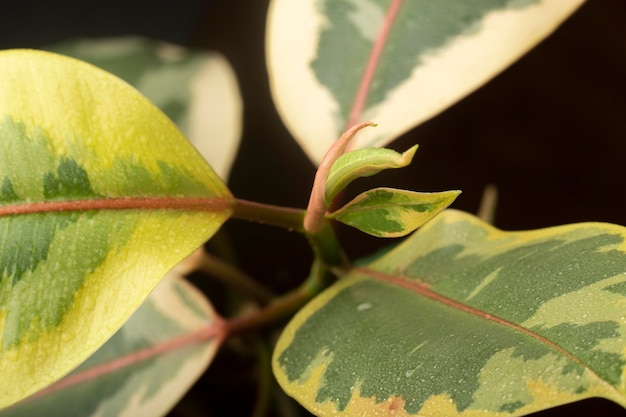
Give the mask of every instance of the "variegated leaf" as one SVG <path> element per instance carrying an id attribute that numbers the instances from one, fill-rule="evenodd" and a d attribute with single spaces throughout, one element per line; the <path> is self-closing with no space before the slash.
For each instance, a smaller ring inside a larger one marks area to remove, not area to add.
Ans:
<path id="1" fill-rule="evenodd" d="M 426 223 L 451 204 L 461 192 L 457 191 L 450 191 L 431 193 L 423 193 L 387 188 L 376 188 L 362 193 L 338 210 L 327 215 L 327 217 L 351 226 L 371 235 L 379 237 L 402 237 L 412 232 Z"/>
<path id="2" fill-rule="evenodd" d="M 483 84 L 552 32 L 584 0 L 437 0 L 301 0 L 272 0 L 267 23 L 267 60 L 273 97 L 283 121 L 314 162 L 319 162 L 331 143 L 347 128 L 360 121 L 371 120 L 379 124 L 378 129 L 363 132 L 353 143 L 353 147 L 379 146 L 388 143 L 402 133 L 440 112 Z"/>
<path id="3" fill-rule="evenodd" d="M 406 167 L 410 164 L 419 145 L 415 145 L 401 154 L 390 149 L 382 148 L 366 148 L 348 152 L 340 156 L 330 168 L 326 182 L 324 197 L 326 204 L 330 205 L 334 198 L 350 183 L 358 178 L 372 176 L 386 169 L 393 169 Z"/>
<path id="4" fill-rule="evenodd" d="M 466 416 L 517 416 L 591 397 L 603 397 L 626 407 L 626 228 L 605 223 L 584 223 L 532 231 L 506 232 L 494 228 L 463 212 L 446 211 L 382 257 L 355 269 L 298 313 L 280 338 L 274 356 L 274 371 L 283 388 L 317 416 L 351 416 L 378 415 L 441 417 Z"/>
<path id="5" fill-rule="evenodd" d="M 215 354 L 220 343 L 219 319 L 202 294 L 183 278 L 170 273 L 159 285 L 146 301 L 111 339 L 77 369 L 61 381 L 26 400 L 0 412 L 0 417 L 35 416 L 59 417 L 76 416 L 163 416 L 175 405 L 199 376 L 203 373 Z"/>
<path id="6" fill-rule="evenodd" d="M 5 407 L 55 381 L 86 359 L 118 329 L 140 305 L 168 270 L 212 236 L 231 213 L 232 196 L 218 176 L 168 119 L 136 91 L 115 77 L 88 64 L 58 55 L 37 51 L 17 50 L 0 52 L 0 376 L 0 408 Z"/>
<path id="7" fill-rule="evenodd" d="M 227 178 L 237 153 L 241 134 L 243 104 L 234 72 L 226 59 L 219 53 L 189 49 L 166 43 L 138 37 L 120 37 L 118 38 L 79 39 L 52 46 L 49 50 L 83 60 L 112 73 L 134 86 L 174 122 L 222 178 Z"/>

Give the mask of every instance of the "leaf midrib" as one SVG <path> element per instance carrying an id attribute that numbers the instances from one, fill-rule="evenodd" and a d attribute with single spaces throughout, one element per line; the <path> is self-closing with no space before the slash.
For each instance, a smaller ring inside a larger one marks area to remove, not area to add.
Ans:
<path id="1" fill-rule="evenodd" d="M 616 387 L 601 377 L 585 363 L 571 353 L 552 341 L 522 326 L 486 312 L 472 307 L 438 293 L 429 288 L 427 284 L 413 282 L 382 272 L 365 267 L 356 267 L 351 271 L 363 274 L 377 280 L 401 287 L 452 308 L 478 317 L 512 329 L 522 333 L 546 345 L 552 349 L 563 355 L 585 369 L 599 381 L 606 386 L 619 397 L 624 397 Z"/>
<path id="2" fill-rule="evenodd" d="M 209 198 L 167 197 L 123 197 L 121 198 L 109 198 L 80 200 L 58 201 L 35 202 L 0 206 L 0 217 L 5 216 L 41 213 L 56 212 L 72 212 L 98 210 L 127 210 L 131 209 L 144 210 L 160 210 L 165 209 L 190 211 L 218 212 L 232 209 L 233 203 L 230 199 L 222 197 Z"/>
<path id="3" fill-rule="evenodd" d="M 370 205 L 352 206 L 346 208 L 346 211 L 355 212 L 369 211 L 376 210 L 382 210 L 399 207 L 405 208 L 413 206 L 433 206 L 440 203 L 442 199 L 438 201 L 426 203 L 404 202 L 381 203 Z M 357 204 L 363 200 L 355 202 Z"/>
<path id="4" fill-rule="evenodd" d="M 207 343 L 216 343 L 218 348 L 223 343 L 226 338 L 222 321 L 218 320 L 197 330 L 187 333 L 158 342 L 153 345 L 140 350 L 128 353 L 77 373 L 71 374 L 61 379 L 44 389 L 27 398 L 26 401 L 31 401 L 90 381 L 124 369 L 141 362 L 193 345 Z"/>
<path id="5" fill-rule="evenodd" d="M 373 82 L 381 55 L 387 41 L 388 36 L 393 26 L 396 17 L 402 5 L 403 0 L 392 0 L 388 8 L 384 19 L 369 56 L 357 89 L 352 107 L 349 114 L 346 129 L 347 129 L 359 122 L 364 107 L 368 97 L 370 88 Z"/>

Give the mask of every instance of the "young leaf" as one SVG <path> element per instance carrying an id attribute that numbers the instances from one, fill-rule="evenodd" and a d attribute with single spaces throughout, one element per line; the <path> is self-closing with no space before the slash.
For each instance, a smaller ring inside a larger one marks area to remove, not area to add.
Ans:
<path id="1" fill-rule="evenodd" d="M 175 45 L 137 37 L 118 37 L 120 38 L 78 39 L 51 46 L 49 50 L 83 60 L 116 75 L 135 87 L 173 121 L 204 157 L 221 178 L 227 178 L 235 158 L 240 139 L 242 124 L 242 101 L 234 72 L 225 58 L 218 53 L 188 49 Z"/>
<path id="2" fill-rule="evenodd" d="M 1 417 L 33 416 L 66 417 L 70 409 L 72 415 L 80 416 L 113 415 L 163 416 L 176 404 L 195 380 L 203 373 L 215 354 L 220 343 L 219 319 L 202 294 L 183 278 L 170 273 L 118 332 L 91 357 L 63 380 L 26 400 L 0 412 Z"/>
<path id="3" fill-rule="evenodd" d="M 49 53 L 24 50 L 0 52 L 0 376 L 0 409 L 52 383 L 82 362 L 100 346 L 129 318 L 169 269 L 212 236 L 231 213 L 232 196 L 221 180 L 167 118 L 136 91 L 115 77 L 86 63 Z"/>
<path id="4" fill-rule="evenodd" d="M 623 381 L 626 365 L 626 227 L 600 223 L 585 223 L 524 232 L 504 232 L 489 226 L 469 214 L 447 210 L 399 245 L 376 260 L 354 270 L 298 313 L 280 338 L 274 356 L 274 372 L 285 390 L 318 416 L 392 415 L 397 416 L 517 416 L 591 397 L 604 397 L 626 407 L 626 391 Z"/>
<path id="5" fill-rule="evenodd" d="M 416 145 L 401 154 L 388 148 L 366 148 L 348 152 L 340 156 L 331 167 L 326 181 L 325 196 L 325 201 L 329 206 L 335 197 L 351 182 L 360 177 L 366 177 L 374 175 L 386 169 L 399 168 L 405 167 L 410 164 L 419 145 Z"/>
<path id="6" fill-rule="evenodd" d="M 430 220 L 452 203 L 460 193 L 459 191 L 451 191 L 432 193 L 423 193 L 387 188 L 377 188 L 362 193 L 337 211 L 326 216 L 356 228 L 364 232 L 377 237 L 400 237 L 409 234 Z"/>
<path id="7" fill-rule="evenodd" d="M 342 131 L 360 121 L 373 120 L 379 124 L 379 129 L 363 132 L 352 145 L 356 148 L 384 145 L 411 128 L 442 111 L 486 82 L 551 33 L 584 0 L 496 0 L 410 0 L 389 0 L 311 1 L 273 0 L 269 10 L 267 28 L 267 63 L 273 97 L 283 121 L 313 161 L 318 163 L 332 142 Z"/>

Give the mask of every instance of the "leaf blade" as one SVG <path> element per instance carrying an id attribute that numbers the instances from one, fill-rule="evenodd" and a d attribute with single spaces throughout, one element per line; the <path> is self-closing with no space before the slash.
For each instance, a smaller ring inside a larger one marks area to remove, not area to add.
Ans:
<path id="1" fill-rule="evenodd" d="M 412 161 L 414 155 L 419 145 L 415 145 L 401 154 L 392 150 L 384 148 L 368 148 L 352 151 L 344 154 L 339 157 L 331 167 L 326 183 L 325 194 L 324 193 L 325 202 L 329 205 L 338 194 L 350 183 L 354 180 L 360 177 L 366 177 L 374 175 L 386 169 L 402 168 L 408 166 Z"/>
<path id="2" fill-rule="evenodd" d="M 282 386 L 319 416 L 396 411 L 400 415 L 454 416 L 459 415 L 521 415 L 590 397 L 604 397 L 626 407 L 626 392 L 620 378 L 626 366 L 623 337 L 624 331 L 626 251 L 624 227 L 597 223 L 587 223 L 526 232 L 502 232 L 460 212 L 446 211 L 378 260 L 356 270 L 299 314 L 280 339 L 274 358 L 274 370 Z"/>
<path id="3" fill-rule="evenodd" d="M 216 320 L 216 314 L 201 293 L 180 276 L 170 273 L 159 285 L 147 300 L 112 338 L 91 357 L 57 386 L 44 391 L 32 398 L 0 412 L 2 417 L 42 415 L 67 416 L 68 404 L 72 404 L 72 413 L 85 416 L 106 413 L 113 415 L 165 415 L 188 389 L 189 385 L 203 373 L 218 349 L 220 340 L 214 338 L 162 352 L 151 358 L 135 359 L 118 368 L 114 368 L 113 364 L 143 350 L 154 348 L 163 343 L 209 326 Z M 77 380 L 68 385 L 69 380 Z"/>
<path id="4" fill-rule="evenodd" d="M 95 39 L 78 39 L 51 46 L 48 50 L 83 60 L 116 75 L 135 87 L 172 120 L 222 178 L 227 179 L 240 142 L 242 123 L 242 99 L 234 72 L 227 60 L 220 53 L 186 49 L 175 45 L 138 37 L 116 37 Z"/>
<path id="5" fill-rule="evenodd" d="M 453 0 L 443 2 L 383 0 L 357 0 L 340 3 L 329 1 L 296 3 L 283 0 L 273 0 L 268 16 L 267 47 L 268 70 L 274 101 L 285 124 L 312 160 L 318 163 L 334 139 L 353 122 L 372 120 L 380 124 L 378 129 L 360 136 L 353 144 L 356 148 L 384 145 L 403 133 L 438 113 L 483 84 L 548 35 L 584 1 L 580 0 L 565 3 L 557 0 L 538 0 L 522 4 L 510 1 L 490 2 L 468 2 Z M 360 99 L 360 83 L 377 40 L 381 36 L 388 36 L 367 93 Z M 355 106 L 363 109 L 357 117 L 349 116 Z M 392 8 L 401 3 L 399 11 L 392 21 Z M 392 25 L 390 32 L 386 35 L 385 25 Z"/>
<path id="6" fill-rule="evenodd" d="M 0 355 L 0 407 L 6 406 L 58 379 L 96 350 L 132 314 L 167 271 L 210 237 L 230 215 L 231 194 L 220 179 L 166 117 L 129 86 L 109 74 L 87 64 L 50 53 L 17 50 L 0 52 L 0 105 L 0 175 L 3 185 L 0 197 Z M 72 210 L 59 209 L 57 204 L 76 205 Z"/>
<path id="7" fill-rule="evenodd" d="M 430 220 L 451 204 L 460 193 L 459 191 L 451 191 L 432 193 L 423 193 L 387 188 L 376 188 L 362 193 L 336 211 L 327 215 L 327 217 L 341 222 L 374 236 L 391 238 L 404 236 L 412 232 Z"/>

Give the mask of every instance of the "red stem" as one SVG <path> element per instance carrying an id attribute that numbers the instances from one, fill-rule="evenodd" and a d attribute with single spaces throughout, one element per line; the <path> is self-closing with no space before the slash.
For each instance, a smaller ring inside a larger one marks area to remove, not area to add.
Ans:
<path id="1" fill-rule="evenodd" d="M 392 0 L 371 52 L 362 77 L 353 104 L 348 120 L 346 130 L 357 123 L 360 117 L 374 76 L 383 50 L 394 21 L 402 4 L 402 0 Z"/>
<path id="2" fill-rule="evenodd" d="M 182 198 L 160 197 L 148 197 L 146 198 L 108 198 L 88 200 L 62 201 L 38 202 L 0 206 L 0 216 L 66 211 L 113 210 L 138 209 L 170 209 L 214 212 L 231 209 L 233 204 L 231 200 L 222 197 L 216 198 Z"/>
<path id="3" fill-rule="evenodd" d="M 325 155 L 317 169 L 306 213 L 303 222 L 304 228 L 308 233 L 313 234 L 320 232 L 323 228 L 324 224 L 324 216 L 328 207 L 325 201 L 325 190 L 327 178 L 331 167 L 342 154 L 350 141 L 358 131 L 368 126 L 377 126 L 372 122 L 364 122 L 347 129 L 332 145 Z"/>
<path id="4" fill-rule="evenodd" d="M 225 340 L 226 336 L 222 319 L 218 319 L 209 325 L 198 330 L 154 345 L 150 347 L 134 352 L 86 370 L 66 377 L 46 388 L 29 397 L 26 401 L 29 401 L 94 379 L 114 372 L 129 366 L 135 363 L 149 359 L 181 348 L 190 345 L 205 342 L 209 340 L 214 339 L 218 346 Z"/>

